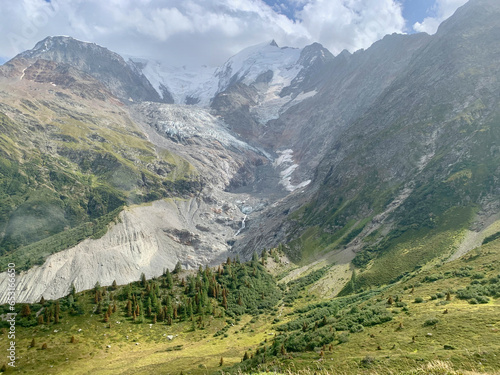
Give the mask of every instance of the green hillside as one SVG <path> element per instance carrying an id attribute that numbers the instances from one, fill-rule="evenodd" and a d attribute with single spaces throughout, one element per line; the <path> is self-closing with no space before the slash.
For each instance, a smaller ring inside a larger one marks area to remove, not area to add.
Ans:
<path id="1" fill-rule="evenodd" d="M 417 270 L 406 275 L 396 283 L 332 299 L 323 299 L 310 291 L 328 274 L 328 266 L 282 284 L 265 269 L 272 269 L 275 275 L 289 273 L 292 267 L 277 248 L 265 253 L 263 257 L 241 264 L 237 259 L 229 260 L 221 267 L 190 272 L 175 270 L 153 280 L 143 280 L 124 286 L 96 287 L 92 290 L 71 295 L 59 300 L 16 306 L 18 314 L 16 338 L 18 368 L 6 370 L 13 373 L 77 374 L 95 373 L 104 374 L 188 373 L 192 374 L 254 372 L 348 374 L 493 374 L 499 371 L 498 316 L 500 289 L 500 241 L 494 240 L 453 262 L 437 264 L 426 271 Z M 5 328 L 0 340 L 7 341 Z"/>

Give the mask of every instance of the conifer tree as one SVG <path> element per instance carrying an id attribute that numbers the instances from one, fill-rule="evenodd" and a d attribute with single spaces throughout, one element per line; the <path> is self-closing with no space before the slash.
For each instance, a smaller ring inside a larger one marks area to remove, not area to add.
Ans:
<path id="1" fill-rule="evenodd" d="M 167 269 L 165 277 L 166 286 L 168 289 L 172 289 L 173 285 L 173 279 L 171 274 L 169 270 Z"/>
<path id="2" fill-rule="evenodd" d="M 355 292 L 356 290 L 356 272 L 353 268 L 353 270 L 350 282 L 350 286 L 352 291 Z"/>
<path id="3" fill-rule="evenodd" d="M 75 344 L 73 343 L 77 343 L 76 342 L 75 336 L 72 336 L 70 340 L 70 343 Z"/>
<path id="4" fill-rule="evenodd" d="M 32 348 L 36 346 L 36 342 L 34 337 L 31 342 L 30 347 Z"/>
<path id="5" fill-rule="evenodd" d="M 181 261 L 178 261 L 175 266 L 175 267 L 173 271 L 174 274 L 177 274 L 181 272 L 182 270 L 182 266 L 180 262 Z"/>
<path id="6" fill-rule="evenodd" d="M 131 300 L 128 300 L 127 303 L 127 316 L 132 316 L 132 304 Z"/>
<path id="7" fill-rule="evenodd" d="M 22 308 L 21 313 L 20 312 L 21 317 L 25 317 L 30 318 L 31 316 L 31 310 L 28 304 L 24 304 Z"/>
<path id="8" fill-rule="evenodd" d="M 222 303 L 223 307 L 227 310 L 228 306 L 227 298 L 225 294 L 223 292 L 223 299 Z"/>
<path id="9" fill-rule="evenodd" d="M 112 290 L 116 290 L 118 288 L 116 280 L 114 280 L 112 284 Z"/>

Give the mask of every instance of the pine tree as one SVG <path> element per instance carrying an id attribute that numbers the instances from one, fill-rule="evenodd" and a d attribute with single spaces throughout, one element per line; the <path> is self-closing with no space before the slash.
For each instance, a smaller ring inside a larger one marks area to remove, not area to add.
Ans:
<path id="1" fill-rule="evenodd" d="M 128 299 L 127 306 L 127 315 L 128 317 L 132 316 L 132 302 L 129 300 Z"/>
<path id="2" fill-rule="evenodd" d="M 43 306 L 45 304 L 45 300 L 43 296 L 42 296 L 39 303 Z"/>
<path id="3" fill-rule="evenodd" d="M 350 286 L 352 291 L 355 292 L 356 290 L 356 272 L 353 268 L 353 270 L 350 282 Z"/>
<path id="4" fill-rule="evenodd" d="M 262 252 L 262 265 L 266 265 L 268 259 L 268 255 L 266 250 L 265 248 Z"/>
<path id="5" fill-rule="evenodd" d="M 37 319 L 37 323 L 40 325 L 44 324 L 44 315 L 39 315 Z"/>
<path id="6" fill-rule="evenodd" d="M 173 285 L 173 278 L 169 270 L 167 269 L 166 273 L 165 278 L 166 287 L 169 289 L 172 289 Z"/>
<path id="7" fill-rule="evenodd" d="M 36 346 L 36 342 L 34 337 L 31 342 L 30 347 L 32 348 Z"/>
<path id="8" fill-rule="evenodd" d="M 248 353 L 246 352 L 245 351 L 242 361 L 245 361 L 249 359 Z"/>
<path id="9" fill-rule="evenodd" d="M 43 344 L 41 348 L 42 350 L 46 350 L 48 348 L 47 343 L 43 343 Z"/>
<path id="10" fill-rule="evenodd" d="M 223 366 L 224 361 L 222 356 L 219 363 L 219 366 Z"/>
<path id="11" fill-rule="evenodd" d="M 140 279 L 141 285 L 142 287 L 146 287 L 147 281 L 146 277 L 144 273 L 141 273 Z"/>
<path id="12" fill-rule="evenodd" d="M 116 290 L 118 288 L 116 280 L 114 280 L 112 284 L 112 290 Z"/>
<path id="13" fill-rule="evenodd" d="M 31 310 L 28 304 L 24 304 L 26 305 L 23 305 L 20 315 L 22 316 L 20 317 L 27 317 L 27 318 L 31 317 Z"/>
<path id="14" fill-rule="evenodd" d="M 387 304 L 392 305 L 394 302 L 393 298 L 391 297 L 393 296 L 389 296 L 388 301 L 387 299 Z"/>
<path id="15" fill-rule="evenodd" d="M 182 266 L 180 262 L 181 261 L 178 261 L 175 266 L 175 267 L 173 271 L 174 274 L 177 274 L 181 272 L 182 270 Z"/>
<path id="16" fill-rule="evenodd" d="M 227 310 L 228 308 L 228 304 L 226 294 L 223 293 L 223 299 L 222 303 L 223 307 Z"/>

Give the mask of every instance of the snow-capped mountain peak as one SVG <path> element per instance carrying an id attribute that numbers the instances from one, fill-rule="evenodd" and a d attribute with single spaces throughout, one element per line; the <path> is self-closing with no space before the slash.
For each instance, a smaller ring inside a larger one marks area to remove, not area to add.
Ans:
<path id="1" fill-rule="evenodd" d="M 301 49 L 285 47 L 281 48 L 273 40 L 246 48 L 230 58 L 222 66 L 215 68 L 205 66 L 195 67 L 175 67 L 166 65 L 158 61 L 154 61 L 142 58 L 128 57 L 129 64 L 145 75 L 164 100 L 168 100 L 168 95 L 172 98 L 171 102 L 179 104 L 193 104 L 201 106 L 208 106 L 210 102 L 218 93 L 222 92 L 235 83 L 243 83 L 247 85 L 258 83 L 265 83 L 275 87 L 273 91 L 279 90 L 288 85 L 303 67 L 298 62 L 301 55 Z"/>
<path id="2" fill-rule="evenodd" d="M 221 67 L 215 73 L 219 80 L 219 92 L 223 91 L 233 83 L 242 82 L 248 85 L 260 81 L 268 83 L 275 81 L 279 81 L 283 84 L 289 84 L 293 78 L 297 75 L 301 67 L 296 65 L 300 55 L 301 49 L 285 47 L 281 49 L 273 39 L 272 41 L 248 47 L 232 57 Z"/>

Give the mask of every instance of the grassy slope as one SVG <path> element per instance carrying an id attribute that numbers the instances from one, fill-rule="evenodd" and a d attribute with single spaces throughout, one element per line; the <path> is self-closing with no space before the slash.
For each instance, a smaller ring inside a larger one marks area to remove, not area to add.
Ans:
<path id="1" fill-rule="evenodd" d="M 490 297 L 488 303 L 474 304 L 459 298 L 459 291 L 469 285 L 493 285 L 487 280 L 498 277 L 500 270 L 500 241 L 495 240 L 453 262 L 435 265 L 426 270 L 419 269 L 407 275 L 400 281 L 387 287 L 332 300 L 322 300 L 309 292 L 329 274 L 325 271 L 318 282 L 313 272 L 288 285 L 286 296 L 295 295 L 292 301 L 280 303 L 276 308 L 254 318 L 247 314 L 239 316 L 215 338 L 214 334 L 227 325 L 226 318 L 205 318 L 205 328 L 192 331 L 192 323 L 188 321 L 168 326 L 163 322 L 150 326 L 148 320 L 143 324 L 132 323 L 125 315 L 125 307 L 120 305 L 118 312 L 112 315 L 110 329 L 102 320 L 102 315 L 63 316 L 61 323 L 26 328 L 18 327 L 18 369 L 12 373 L 83 374 L 89 373 L 110 374 L 120 373 L 137 374 L 156 372 L 204 374 L 219 370 L 220 357 L 224 359 L 223 371 L 238 371 L 238 366 L 252 364 L 253 369 L 303 372 L 320 371 L 333 374 L 415 374 L 424 373 L 447 374 L 468 370 L 491 374 L 500 371 L 498 336 L 500 329 L 498 318 L 500 300 Z M 305 333 L 301 328 L 282 333 L 299 341 L 303 338 L 318 337 L 318 332 L 328 331 L 329 325 L 336 328 L 321 357 L 321 346 L 304 351 L 273 355 L 273 340 L 281 344 L 284 337 L 279 335 L 281 326 L 306 319 L 308 315 L 319 315 L 310 321 Z M 378 309 L 382 315 L 393 319 L 370 326 L 349 330 L 352 320 L 368 309 Z M 285 274 L 294 265 L 274 262 L 270 257 L 268 261 L 276 273 Z M 330 304 L 341 306 L 336 313 L 326 316 L 327 326 L 321 327 L 323 309 Z M 90 291 L 85 297 L 80 297 L 86 310 L 95 308 Z M 434 361 L 442 361 L 434 372 L 427 370 L 417 370 Z M 266 347 L 266 362 L 262 365 L 255 349 Z M 240 362 L 245 352 L 255 356 L 253 360 Z M 314 319 L 321 322 L 317 333 L 314 329 Z M 28 348 L 33 336 L 36 341 L 36 348 Z M 389 297 L 401 302 L 387 305 Z M 170 334 L 177 335 L 171 342 L 165 337 Z M 0 339 L 5 345 L 7 335 L 1 334 Z M 45 341 L 48 346 L 47 350 L 39 349 Z M 72 334 L 78 343 L 70 344 Z M 446 300 L 446 292 L 450 292 L 451 300 Z M 290 293 L 293 289 L 298 286 L 297 293 Z M 444 349 L 447 344 L 454 349 Z"/>

